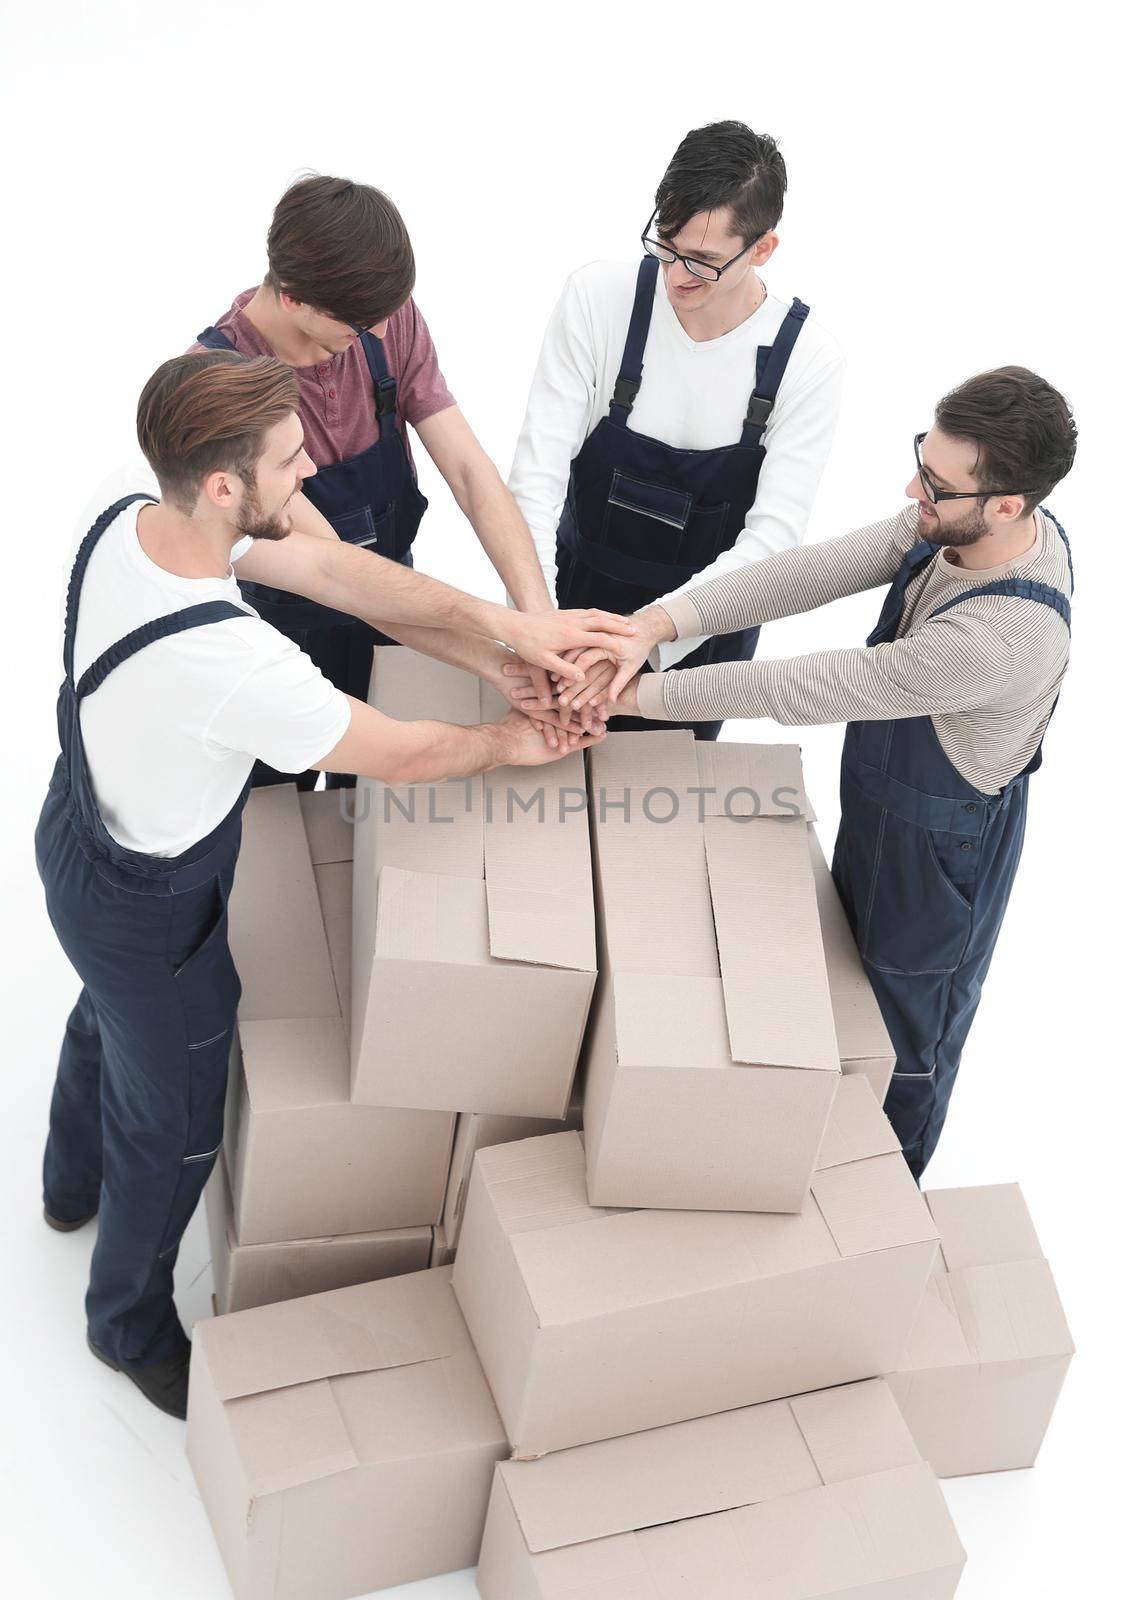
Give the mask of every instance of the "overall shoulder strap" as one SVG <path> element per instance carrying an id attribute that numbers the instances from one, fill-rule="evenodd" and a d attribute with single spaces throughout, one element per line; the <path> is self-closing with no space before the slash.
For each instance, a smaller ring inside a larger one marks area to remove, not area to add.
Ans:
<path id="1" fill-rule="evenodd" d="M 382 341 L 367 330 L 360 338 L 375 391 L 376 413 L 379 434 L 383 432 L 385 419 L 395 414 L 397 395 L 397 380 L 390 375 Z"/>
<path id="2" fill-rule="evenodd" d="M 157 503 L 154 496 L 140 492 L 123 497 L 111 505 L 97 518 L 80 543 L 69 579 L 65 613 L 63 654 L 65 679 L 73 686 L 73 664 L 76 627 L 80 594 L 87 567 L 94 549 L 105 530 L 122 511 L 138 501 Z"/>
<path id="3" fill-rule="evenodd" d="M 222 332 L 215 327 L 210 325 L 197 336 L 197 342 L 210 349 L 234 351 L 236 347 L 233 342 Z"/>
<path id="4" fill-rule="evenodd" d="M 755 448 L 760 445 L 768 424 L 788 362 L 811 308 L 795 297 L 773 342 L 764 357 L 760 349 L 755 388 L 750 396 L 740 444 L 745 448 Z"/>
<path id="5" fill-rule="evenodd" d="M 1057 530 L 1064 544 L 1069 566 L 1070 592 L 1074 592 L 1074 568 L 1071 547 L 1066 533 L 1062 525 L 1048 506 L 1043 505 L 1038 508 L 1050 520 Z"/>
<path id="6" fill-rule="evenodd" d="M 1061 591 L 1052 586 L 1036 581 L 1018 578 L 995 580 L 968 590 L 946 602 L 931 613 L 929 620 L 973 598 L 994 595 L 1002 595 L 1028 599 L 1048 606 L 1058 612 L 1071 632 L 1071 609 L 1069 600 Z"/>
<path id="7" fill-rule="evenodd" d="M 626 424 L 641 385 L 644 352 L 649 331 L 659 267 L 657 258 L 646 255 L 639 265 L 634 301 L 624 348 L 609 410 L 609 419 L 623 428 Z"/>
<path id="8" fill-rule="evenodd" d="M 192 606 L 153 620 L 128 633 L 100 655 L 81 677 L 76 687 L 76 696 L 80 700 L 98 688 L 112 670 L 152 643 L 185 631 L 219 621 L 235 618 L 247 618 L 252 614 L 227 601 L 211 601 Z"/>

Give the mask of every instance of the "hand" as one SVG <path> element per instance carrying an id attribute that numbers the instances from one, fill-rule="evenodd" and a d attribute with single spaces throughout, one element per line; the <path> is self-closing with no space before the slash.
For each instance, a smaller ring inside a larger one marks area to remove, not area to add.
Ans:
<path id="1" fill-rule="evenodd" d="M 577 749 L 586 749 L 600 741 L 604 734 L 585 736 L 574 734 L 561 736 L 556 747 L 549 746 L 535 722 L 519 710 L 512 710 L 498 727 L 500 738 L 500 752 L 497 765 L 537 766 L 557 760 Z"/>
<path id="2" fill-rule="evenodd" d="M 562 675 L 567 680 L 582 682 L 584 673 L 562 653 L 574 649 L 596 649 L 619 662 L 624 656 L 627 643 L 637 632 L 635 623 L 623 617 L 591 608 L 586 610 L 561 610 L 530 613 L 508 611 L 503 640 L 526 662 Z"/>
<path id="3" fill-rule="evenodd" d="M 510 654 L 510 659 L 502 666 L 503 692 L 518 708 L 537 720 L 558 725 L 564 729 L 579 726 L 583 732 L 597 731 L 605 719 L 597 705 L 585 704 L 575 709 L 560 705 L 556 697 L 560 680 L 555 674 L 555 687 L 549 703 L 552 710 L 543 718 L 542 714 L 547 704 L 539 691 L 531 666 Z M 597 659 L 607 670 L 611 679 L 616 664 L 609 663 L 602 652 L 595 652 Z M 570 657 L 581 652 L 569 652 Z"/>
<path id="4" fill-rule="evenodd" d="M 538 676 L 545 678 L 547 674 L 517 657 L 514 652 L 503 646 L 494 646 L 485 664 L 480 670 L 480 675 L 535 722 L 550 749 L 569 748 L 568 737 L 604 732 L 605 717 L 597 708 L 586 707 L 581 714 L 559 707 L 556 700 L 556 689 L 545 697 L 538 690 Z"/>
<path id="5" fill-rule="evenodd" d="M 563 714 L 576 713 L 584 719 L 598 711 L 609 698 L 609 689 L 617 675 L 620 664 L 610 661 L 599 653 L 590 651 L 578 658 L 578 664 L 586 668 L 586 677 L 580 685 L 565 685 L 559 691 L 559 706 Z"/>
<path id="6" fill-rule="evenodd" d="M 605 715 L 610 716 L 640 716 L 637 691 L 640 682 L 641 674 L 637 674 L 625 685 L 616 701 L 608 701 L 605 708 Z"/>
<path id="7" fill-rule="evenodd" d="M 578 656 L 573 665 L 574 671 L 581 668 L 585 675 L 581 681 L 565 685 L 559 695 L 559 705 L 581 709 L 587 705 L 616 699 L 630 680 L 637 675 L 655 646 L 676 636 L 674 626 L 666 611 L 656 604 L 633 615 L 637 630 L 635 636 L 623 644 L 615 670 L 610 676 L 598 672 L 591 681 L 589 673 L 602 659 L 602 654 L 592 647 Z"/>

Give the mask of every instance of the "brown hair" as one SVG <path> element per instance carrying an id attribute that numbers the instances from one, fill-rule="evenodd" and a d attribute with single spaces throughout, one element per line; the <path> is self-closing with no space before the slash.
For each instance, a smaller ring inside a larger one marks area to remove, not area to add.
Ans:
<path id="1" fill-rule="evenodd" d="M 1077 435 L 1070 407 L 1062 394 L 1028 368 L 1007 366 L 971 377 L 944 397 L 935 408 L 935 422 L 942 432 L 953 438 L 969 439 L 977 448 L 976 481 L 989 493 L 1026 491 L 1022 514 L 1027 516 L 1067 474 L 1073 464 Z"/>
<path id="2" fill-rule="evenodd" d="M 177 356 L 163 363 L 148 380 L 140 396 L 137 413 L 137 438 L 165 496 L 188 515 L 193 511 L 203 478 L 216 470 L 236 472 L 247 483 L 252 482 L 267 431 L 299 407 L 298 383 L 293 368 L 273 357 L 246 358 L 233 351 L 208 351 Z"/>
<path id="3" fill-rule="evenodd" d="M 288 188 L 275 208 L 267 239 L 268 269 L 265 282 L 277 293 L 285 292 L 308 306 L 349 324 L 368 327 L 395 313 L 408 299 L 415 284 L 415 261 L 406 226 L 393 203 L 380 190 L 340 178 L 314 175 L 299 179 Z"/>

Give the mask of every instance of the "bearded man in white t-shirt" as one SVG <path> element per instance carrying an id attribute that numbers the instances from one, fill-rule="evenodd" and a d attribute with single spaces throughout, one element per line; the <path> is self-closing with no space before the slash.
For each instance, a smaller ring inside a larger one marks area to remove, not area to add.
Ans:
<path id="1" fill-rule="evenodd" d="M 395 721 L 332 686 L 296 645 L 258 617 L 237 586 L 236 574 L 318 600 L 498 682 L 507 647 L 547 669 L 580 675 L 561 654 L 589 642 L 616 652 L 631 624 L 594 613 L 524 613 L 486 603 L 347 543 L 291 532 L 288 505 L 314 467 L 304 448 L 295 372 L 275 358 L 206 351 L 167 361 L 146 384 L 138 408 L 138 435 L 161 494 L 128 493 L 103 510 L 80 544 L 68 592 L 59 716 L 61 750 L 36 833 L 37 860 L 53 926 L 84 987 L 67 1025 L 54 1092 L 44 1170 L 45 1220 L 61 1232 L 100 1216 L 87 1299 L 88 1342 L 94 1356 L 125 1374 L 160 1410 L 185 1416 L 189 1346 L 172 1301 L 172 1274 L 179 1244 L 220 1146 L 228 1055 L 240 989 L 227 942 L 227 902 L 239 848 L 241 811 L 256 757 L 287 771 L 316 767 L 411 783 L 474 774 L 499 764 L 541 764 L 589 741 L 567 734 L 553 747 L 521 712 L 482 726 Z"/>
<path id="2" fill-rule="evenodd" d="M 775 141 L 731 120 L 695 129 L 682 140 L 655 193 L 655 207 L 641 235 L 642 262 L 591 262 L 570 276 L 546 332 L 509 481 L 559 606 L 595 606 L 626 614 L 800 544 L 834 435 L 844 364 L 838 347 L 800 301 L 778 296 L 761 277 L 775 252 L 786 187 L 786 168 Z M 759 631 L 755 628 L 692 645 L 674 640 L 661 648 L 662 668 L 751 658 Z M 697 737 L 717 737 L 722 722 L 694 724 Z M 623 718 L 616 728 L 654 726 L 644 720 Z"/>

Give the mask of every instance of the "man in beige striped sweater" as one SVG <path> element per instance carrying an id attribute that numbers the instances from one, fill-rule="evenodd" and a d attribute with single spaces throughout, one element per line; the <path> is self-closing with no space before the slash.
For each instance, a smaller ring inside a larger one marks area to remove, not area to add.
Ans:
<path id="1" fill-rule="evenodd" d="M 1011 366 L 972 378 L 939 402 L 931 430 L 915 439 L 916 471 L 905 491 L 913 502 L 893 517 L 834 540 L 790 550 L 684 590 L 639 613 L 628 659 L 618 668 L 589 654 L 586 683 L 562 688 L 561 705 L 678 721 L 765 716 L 790 725 L 848 721 L 842 767 L 842 815 L 833 872 L 899 1056 L 886 1108 L 917 1178 L 934 1150 L 1020 856 L 1029 776 L 1041 762 L 1041 742 L 1067 669 L 1072 575 L 1067 538 L 1042 501 L 1073 464 L 1076 431 L 1065 398 L 1031 371 Z M 880 621 L 865 646 L 632 676 L 660 642 L 680 640 L 691 650 L 702 637 L 774 621 L 886 583 L 891 585 Z"/>

